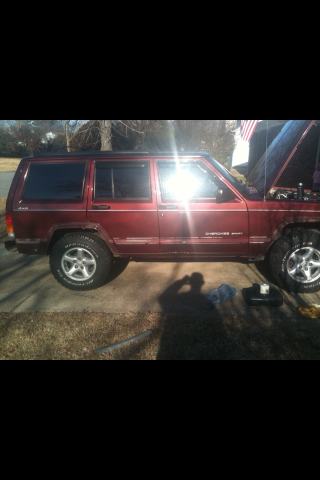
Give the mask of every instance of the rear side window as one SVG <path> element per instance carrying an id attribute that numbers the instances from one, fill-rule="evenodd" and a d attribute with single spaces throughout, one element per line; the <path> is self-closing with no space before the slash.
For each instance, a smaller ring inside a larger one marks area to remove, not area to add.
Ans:
<path id="1" fill-rule="evenodd" d="M 29 170 L 23 194 L 23 200 L 63 200 L 70 201 L 81 200 L 83 196 L 83 190 L 87 163 L 83 162 L 75 163 L 76 162 L 68 163 L 52 163 L 30 164 Z"/>
<path id="2" fill-rule="evenodd" d="M 95 199 L 134 199 L 147 200 L 151 199 L 150 174 L 150 169 L 149 162 L 142 162 L 97 162 L 95 172 Z"/>

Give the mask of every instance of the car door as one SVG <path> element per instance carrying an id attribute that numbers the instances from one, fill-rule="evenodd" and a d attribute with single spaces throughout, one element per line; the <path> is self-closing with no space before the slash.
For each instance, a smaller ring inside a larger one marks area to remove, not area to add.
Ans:
<path id="1" fill-rule="evenodd" d="M 153 169 L 153 165 L 151 159 L 119 159 L 107 157 L 93 160 L 93 166 L 91 176 L 87 215 L 88 220 L 101 225 L 113 240 L 120 254 L 144 255 L 159 253 L 159 231 Z"/>
<path id="2" fill-rule="evenodd" d="M 230 256 L 245 255 L 248 249 L 248 215 L 246 203 L 237 192 L 233 191 L 231 186 L 224 183 L 220 174 L 203 158 L 157 159 L 156 164 L 158 198 L 158 212 L 160 235 L 160 252 L 164 254 L 172 254 L 208 256 Z M 218 204 L 216 198 L 218 189 L 227 186 L 230 190 L 230 199 L 224 203 Z"/>

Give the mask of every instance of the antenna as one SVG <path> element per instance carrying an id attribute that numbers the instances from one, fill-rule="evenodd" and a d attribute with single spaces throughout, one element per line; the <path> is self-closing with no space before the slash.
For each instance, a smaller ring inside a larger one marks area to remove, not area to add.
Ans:
<path id="1" fill-rule="evenodd" d="M 267 174 L 267 170 L 268 152 L 268 140 L 269 120 L 267 120 L 267 124 L 266 141 L 266 152 L 265 169 L 265 177 L 264 194 L 264 202 L 266 202 L 266 192 Z"/>

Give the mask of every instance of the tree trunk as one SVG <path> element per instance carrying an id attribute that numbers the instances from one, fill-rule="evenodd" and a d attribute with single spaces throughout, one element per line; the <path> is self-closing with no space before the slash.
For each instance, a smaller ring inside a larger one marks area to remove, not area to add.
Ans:
<path id="1" fill-rule="evenodd" d="M 65 120 L 65 132 L 67 148 L 67 151 L 70 152 L 70 142 L 69 125 L 70 120 L 69 122 L 69 120 Z"/>
<path id="2" fill-rule="evenodd" d="M 112 143 L 111 138 L 112 140 L 111 129 L 111 120 L 100 120 L 101 143 L 101 150 L 104 151 L 112 150 Z"/>

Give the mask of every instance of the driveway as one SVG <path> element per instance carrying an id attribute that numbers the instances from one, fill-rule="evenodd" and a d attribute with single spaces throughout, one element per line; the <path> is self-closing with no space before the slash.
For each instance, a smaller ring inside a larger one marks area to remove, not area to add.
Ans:
<path id="1" fill-rule="evenodd" d="M 8 194 L 15 172 L 6 172 L 4 173 L 0 173 L 0 198 L 2 197 L 6 197 Z"/>
<path id="2" fill-rule="evenodd" d="M 82 292 L 67 290 L 55 281 L 50 272 L 48 258 L 44 256 L 26 256 L 6 251 L 4 245 L 0 244 L 0 312 L 94 312 L 117 313 L 134 312 L 138 313 L 151 312 L 177 313 L 207 315 L 212 313 L 204 308 L 207 293 L 223 284 L 228 284 L 237 289 L 238 294 L 235 298 L 219 305 L 216 310 L 222 315 L 245 315 L 253 309 L 246 305 L 242 296 L 242 289 L 251 287 L 253 283 L 272 283 L 262 263 L 255 264 L 244 261 L 224 261 L 218 260 L 203 262 L 185 261 L 181 262 L 161 261 L 117 261 L 108 284 L 94 291 Z M 279 309 L 267 307 L 260 307 L 261 313 L 276 314 L 279 310 L 290 315 L 298 306 L 314 303 L 320 304 L 320 294 L 291 295 L 284 292 L 285 304 Z M 190 284 L 185 276 L 193 278 Z"/>

